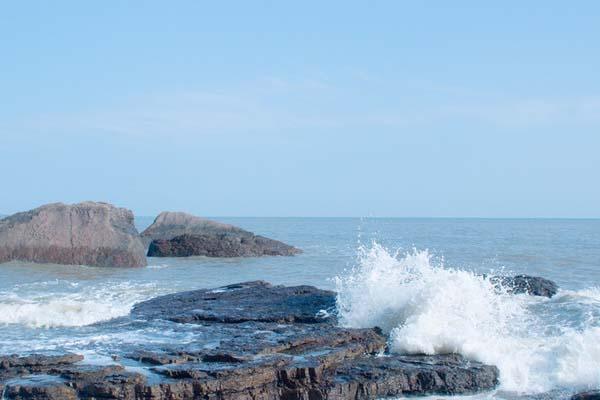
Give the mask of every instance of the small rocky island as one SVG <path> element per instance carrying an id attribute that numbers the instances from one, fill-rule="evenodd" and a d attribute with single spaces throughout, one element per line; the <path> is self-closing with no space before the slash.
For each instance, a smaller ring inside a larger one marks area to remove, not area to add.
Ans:
<path id="1" fill-rule="evenodd" d="M 205 289 L 162 296 L 135 305 L 129 318 L 137 328 L 187 324 L 194 324 L 194 339 L 185 344 L 158 345 L 150 343 L 125 345 L 112 357 L 117 361 L 111 365 L 87 364 L 82 356 L 74 354 L 11 356 L 0 357 L 0 388 L 6 400 L 29 399 L 89 399 L 158 400 L 211 399 L 317 400 L 326 399 L 353 400 L 434 394 L 465 394 L 493 389 L 498 384 L 498 369 L 454 354 L 430 356 L 389 354 L 386 349 L 387 338 L 377 327 L 362 329 L 348 329 L 337 325 L 335 307 L 336 293 L 307 286 L 273 286 L 261 280 L 231 285 L 215 289 Z"/>
<path id="2" fill-rule="evenodd" d="M 71 205 L 60 203 L 48 204 L 29 211 L 19 213 L 0 219 L 0 263 L 18 261 L 51 264 L 82 265 L 105 267 L 141 267 L 147 265 L 146 255 L 154 257 L 176 257 L 197 256 L 220 257 L 245 257 L 275 255 L 289 256 L 300 253 L 299 249 L 276 240 L 257 235 L 237 227 L 197 217 L 181 212 L 163 212 L 155 219 L 154 223 L 140 235 L 134 225 L 134 214 L 129 210 L 100 202 L 85 202 Z"/>
<path id="3" fill-rule="evenodd" d="M 99 202 L 84 202 L 77 204 L 69 205 L 61 203 L 48 204 L 32 210 L 19 213 L 0 219 L 0 263 L 16 260 L 30 262 L 76 265 L 128 267 L 139 267 L 147 265 L 144 246 L 134 225 L 134 216 L 130 210 Z"/>
<path id="4" fill-rule="evenodd" d="M 285 256 L 290 256 L 300 253 L 299 249 L 276 240 L 264 237 L 231 225 L 221 223 L 181 212 L 162 212 L 148 228 L 142 232 L 141 236 L 149 246 L 147 255 L 151 257 L 187 257 L 192 256 L 225 257 Z"/>

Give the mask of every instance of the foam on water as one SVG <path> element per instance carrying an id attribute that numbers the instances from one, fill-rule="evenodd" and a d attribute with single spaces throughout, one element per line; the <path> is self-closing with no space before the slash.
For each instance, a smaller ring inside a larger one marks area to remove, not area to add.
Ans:
<path id="1" fill-rule="evenodd" d="M 9 292 L 0 293 L 0 324 L 20 324 L 36 328 L 64 327 L 83 326 L 127 315 L 135 303 L 148 298 L 156 294 L 155 285 L 151 284 L 136 284 L 124 283 L 112 284 L 108 283 L 69 290 L 73 285 L 67 281 L 64 290 L 49 291 L 38 290 L 38 287 L 55 283 L 54 281 L 50 283 L 46 282 L 36 283 L 34 287 L 17 287 Z"/>
<path id="2" fill-rule="evenodd" d="M 598 300 L 598 290 L 593 288 L 567 294 L 561 293 L 552 300 L 525 295 L 511 295 L 498 289 L 486 278 L 468 271 L 445 267 L 442 260 L 436 260 L 426 251 L 413 251 L 402 255 L 392 254 L 376 243 L 371 248 L 361 248 L 357 267 L 336 278 L 340 319 L 343 325 L 354 327 L 379 326 L 390 335 L 389 344 L 392 351 L 400 353 L 425 354 L 459 353 L 472 359 L 497 366 L 500 371 L 500 388 L 504 390 L 531 393 L 548 391 L 560 387 L 600 387 L 600 329 L 597 316 L 590 316 L 583 325 L 575 328 L 559 319 L 546 320 L 541 313 L 531 310 L 542 308 L 547 311 L 560 305 L 566 295 L 571 296 L 570 302 Z"/>

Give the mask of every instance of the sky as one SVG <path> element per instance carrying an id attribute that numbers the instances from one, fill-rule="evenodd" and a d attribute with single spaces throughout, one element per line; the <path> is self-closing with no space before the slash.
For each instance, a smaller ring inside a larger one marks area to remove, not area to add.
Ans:
<path id="1" fill-rule="evenodd" d="M 283 1 L 143 1 L 59 1 L 7 1 L 0 4 L 0 168 L 2 175 L 0 214 L 8 214 L 52 202 L 107 201 L 150 217 L 164 210 L 181 210 L 204 216 L 509 217 L 600 217 L 600 2 L 592 1 L 451 1 Z"/>

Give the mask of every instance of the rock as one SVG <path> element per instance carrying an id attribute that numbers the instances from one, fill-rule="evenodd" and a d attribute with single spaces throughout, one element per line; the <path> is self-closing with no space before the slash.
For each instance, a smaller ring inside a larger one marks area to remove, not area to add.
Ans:
<path id="1" fill-rule="evenodd" d="M 128 267 L 138 267 L 146 265 L 144 246 L 133 223 L 133 215 L 131 211 L 104 203 L 85 202 L 72 205 L 57 203 L 46 205 L 30 211 L 18 213 L 0 220 L 0 263 L 15 260 L 43 263 L 78 265 Z"/>
<path id="2" fill-rule="evenodd" d="M 558 290 L 558 286 L 553 281 L 540 277 L 524 275 L 518 275 L 511 277 L 503 276 L 491 277 L 489 281 L 506 289 L 511 293 L 516 294 L 525 293 L 531 295 L 548 297 L 550 298 L 556 294 Z"/>
<path id="3" fill-rule="evenodd" d="M 77 391 L 71 387 L 67 386 L 65 381 L 57 377 L 46 375 L 32 375 L 27 377 L 17 379 L 13 382 L 8 382 L 4 391 L 4 399 L 17 400 L 77 400 Z"/>
<path id="4" fill-rule="evenodd" d="M 233 236 L 228 234 L 222 235 L 193 235 L 185 234 L 169 240 L 155 240 L 151 242 L 147 255 L 150 257 L 184 257 L 195 256 L 218 257 L 245 257 L 268 256 L 290 256 L 298 253 L 298 250 L 293 247 L 280 242 L 255 235 L 246 237 Z"/>
<path id="5" fill-rule="evenodd" d="M 242 229 L 231 225 L 217 222 L 182 212 L 161 212 L 155 219 L 153 223 L 141 233 L 143 239 L 148 245 L 152 240 L 163 239 L 167 240 L 185 234 L 224 234 L 228 233 L 237 234 L 242 234 L 246 232 Z"/>
<path id="6" fill-rule="evenodd" d="M 336 371 L 333 389 L 334 393 L 343 393 L 350 394 L 353 399 L 368 399 L 386 397 L 432 394 L 447 394 L 451 395 L 472 393 L 485 388 L 492 388 L 498 384 L 498 371 L 495 367 L 469 361 L 457 354 L 433 356 L 408 356 L 394 355 L 386 357 L 379 357 L 361 358 L 356 361 L 347 362 Z"/>
<path id="7" fill-rule="evenodd" d="M 276 400 L 373 399 L 411 395 L 440 394 L 465 394 L 494 388 L 499 380 L 497 368 L 466 359 L 456 354 L 432 356 L 386 354 L 387 339 L 379 328 L 351 329 L 337 326 L 334 311 L 335 293 L 308 286 L 284 287 L 258 281 L 226 286 L 210 290 L 199 290 L 163 296 L 137 304 L 131 312 L 131 322 L 138 329 L 182 328 L 194 335 L 184 344 L 123 344 L 116 357 L 123 365 L 85 365 L 72 355 L 56 356 L 0 357 L 0 386 L 6 386 L 5 394 L 21 399 L 55 399 L 63 393 L 65 399 L 180 400 L 189 399 Z M 33 374 L 39 377 L 37 381 L 30 379 Z"/>
<path id="8" fill-rule="evenodd" d="M 42 355 L 36 354 L 24 356 L 13 355 L 5 356 L 0 356 L 0 384 L 8 380 L 23 375 L 27 376 L 45 374 L 48 370 L 59 369 L 83 360 L 83 356 L 75 354 L 68 353 L 59 355 Z"/>
<path id="9" fill-rule="evenodd" d="M 336 294 L 331 291 L 322 290 L 309 286 L 299 286 L 293 287 L 275 286 L 263 281 L 256 281 L 232 285 L 210 290 L 199 290 L 172 294 L 158 297 L 135 305 L 132 311 L 132 315 L 137 318 L 154 319 L 158 318 L 181 323 L 187 323 L 201 321 L 209 321 L 229 323 L 237 323 L 251 321 L 285 323 L 312 323 L 335 322 L 334 312 L 336 301 Z"/>
<path id="10" fill-rule="evenodd" d="M 47 367 L 51 367 L 59 365 L 72 364 L 83 360 L 83 356 L 69 353 L 68 354 L 52 355 L 40 355 L 36 354 L 25 356 L 12 355 L 6 356 L 0 356 L 0 374 L 3 370 L 20 369 L 25 369 L 31 372 Z"/>
<path id="11" fill-rule="evenodd" d="M 180 257 L 197 256 L 220 257 L 244 257 L 274 255 L 290 256 L 301 252 L 301 250 L 276 240 L 257 235 L 234 226 L 217 222 L 180 212 L 163 212 L 155 220 L 152 225 L 142 232 L 141 237 L 149 247 L 147 256 L 158 257 Z"/>
<path id="12" fill-rule="evenodd" d="M 589 391 L 576 394 L 571 397 L 571 400 L 600 400 L 600 390 L 591 390 L 593 391 Z"/>

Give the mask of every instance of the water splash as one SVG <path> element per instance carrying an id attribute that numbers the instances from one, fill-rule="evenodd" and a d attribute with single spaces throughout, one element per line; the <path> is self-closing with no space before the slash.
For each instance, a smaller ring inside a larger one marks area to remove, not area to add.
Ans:
<path id="1" fill-rule="evenodd" d="M 389 336 L 390 350 L 399 353 L 426 354 L 459 353 L 472 359 L 497 366 L 500 371 L 501 389 L 529 393 L 542 392 L 565 386 L 600 387 L 600 328 L 596 319 L 579 330 L 556 321 L 547 322 L 531 309 L 556 306 L 553 301 L 525 295 L 512 295 L 500 290 L 486 278 L 468 271 L 445 267 L 442 260 L 435 259 L 428 251 L 413 251 L 400 255 L 391 253 L 375 242 L 372 246 L 360 248 L 358 265 L 335 280 L 338 293 L 337 299 L 341 324 L 352 327 L 365 327 L 380 326 Z"/>
<path id="2" fill-rule="evenodd" d="M 63 289 L 50 292 L 31 290 L 26 294 L 22 287 L 10 292 L 5 292 L 0 295 L 0 324 L 21 324 L 29 327 L 38 328 L 68 327 L 83 326 L 127 315 L 135 303 L 146 299 L 156 294 L 155 284 L 116 283 L 118 284 L 105 283 L 105 284 L 94 285 L 71 291 L 69 286 L 63 284 Z"/>

